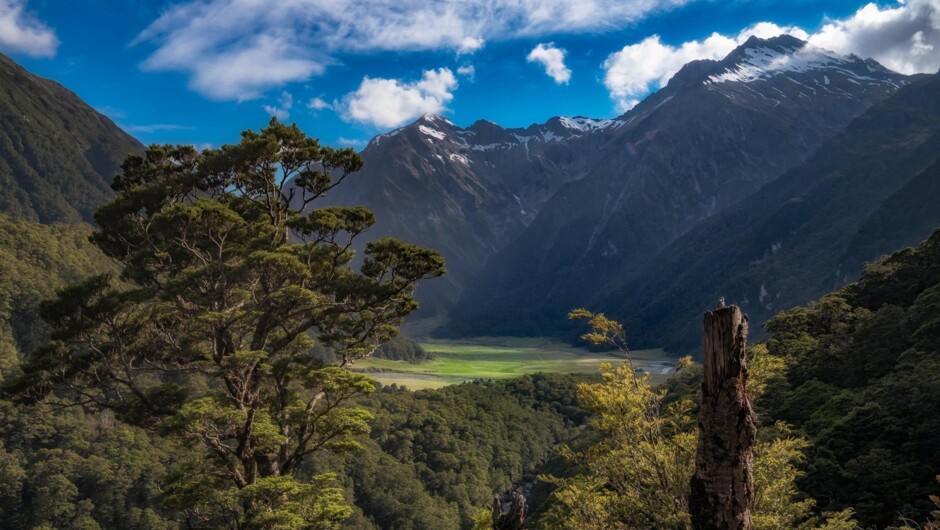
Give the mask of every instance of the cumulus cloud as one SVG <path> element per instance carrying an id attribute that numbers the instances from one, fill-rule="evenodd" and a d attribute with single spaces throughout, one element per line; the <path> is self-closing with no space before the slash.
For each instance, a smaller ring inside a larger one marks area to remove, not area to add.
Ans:
<path id="1" fill-rule="evenodd" d="M 868 4 L 846 19 L 830 21 L 808 39 L 812 44 L 841 53 L 854 53 L 863 57 L 871 57 L 890 69 L 906 74 L 921 73 L 935 73 L 940 67 L 940 0 L 908 0 L 893 7 L 880 7 L 874 3 Z"/>
<path id="2" fill-rule="evenodd" d="M 547 75 L 553 79 L 556 84 L 567 84 L 571 77 L 571 70 L 566 67 L 564 63 L 566 50 L 555 47 L 554 43 L 540 43 L 527 55 L 527 61 L 538 63 L 544 66 Z"/>
<path id="3" fill-rule="evenodd" d="M 280 121 L 286 121 L 290 116 L 290 111 L 293 107 L 293 95 L 285 90 L 279 98 L 277 105 L 264 105 L 263 108 L 270 116 L 275 118 Z"/>
<path id="4" fill-rule="evenodd" d="M 489 41 L 600 31 L 623 27 L 649 16 L 697 0 L 540 0 L 536 2 L 520 2 L 516 0 L 464 0 L 457 2 L 442 2 L 438 0 L 363 0 L 355 2 L 328 0 L 184 0 L 168 9 L 135 39 L 134 43 L 155 46 L 154 50 L 142 65 L 145 70 L 176 71 L 188 74 L 193 89 L 211 98 L 244 100 L 259 97 L 266 90 L 321 74 L 337 54 L 393 51 L 449 50 L 462 54 L 476 51 Z"/>
<path id="5" fill-rule="evenodd" d="M 35 57 L 55 57 L 59 45 L 59 41 L 54 31 L 41 22 L 31 13 L 26 10 L 26 0 L 0 0 L 0 50 L 16 53 L 20 53 Z"/>
<path id="6" fill-rule="evenodd" d="M 326 101 L 320 97 L 315 97 L 310 100 L 307 104 L 307 108 L 311 110 L 318 111 L 329 109 L 333 109 L 333 104 Z"/>
<path id="7" fill-rule="evenodd" d="M 485 42 L 482 38 L 470 37 L 465 37 L 460 43 L 457 50 L 458 56 L 472 54 L 479 50 L 484 46 Z"/>
<path id="8" fill-rule="evenodd" d="M 842 20 L 830 20 L 816 33 L 811 34 L 797 27 L 781 27 L 769 22 L 763 22 L 745 29 L 737 35 L 727 36 L 716 33 L 703 40 L 686 42 L 676 47 L 662 43 L 659 37 L 654 35 L 610 55 L 603 65 L 605 71 L 604 82 L 619 111 L 625 111 L 638 103 L 641 98 L 651 91 L 661 87 L 687 62 L 698 59 L 721 59 L 751 35 L 766 38 L 786 33 L 807 41 L 813 45 L 839 53 L 873 58 L 888 68 L 907 74 L 936 72 L 940 67 L 940 0 L 900 0 L 892 7 L 881 7 L 874 3 L 867 4 L 852 15 Z"/>
<path id="9" fill-rule="evenodd" d="M 462 65 L 457 70 L 457 75 L 468 78 L 472 82 L 475 77 L 475 67 L 472 65 Z"/>
<path id="10" fill-rule="evenodd" d="M 372 125 L 379 128 L 397 127 L 424 114 L 442 112 L 448 102 L 453 99 L 453 92 L 458 86 L 457 80 L 450 68 L 442 68 L 425 71 L 421 79 L 413 82 L 406 82 L 395 79 L 373 78 L 365 77 L 357 90 L 347 95 L 342 102 L 341 115 L 347 120 Z"/>

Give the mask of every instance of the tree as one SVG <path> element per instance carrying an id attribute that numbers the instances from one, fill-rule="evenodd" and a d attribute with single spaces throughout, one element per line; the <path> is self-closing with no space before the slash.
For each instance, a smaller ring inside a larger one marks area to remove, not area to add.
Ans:
<path id="1" fill-rule="evenodd" d="M 698 445 L 695 472 L 691 480 L 690 508 L 693 528 L 697 530 L 750 530 L 754 528 L 751 513 L 754 496 L 754 445 L 757 435 L 757 420 L 747 392 L 748 369 L 747 354 L 748 317 L 736 306 L 726 307 L 723 297 L 714 311 L 706 311 L 704 317 L 703 350 L 703 377 L 700 396 Z"/>
<path id="2" fill-rule="evenodd" d="M 120 278 L 104 274 L 60 291 L 58 298 L 42 305 L 41 314 L 53 329 L 53 341 L 32 353 L 23 367 L 23 375 L 5 389 L 21 401 L 40 401 L 55 391 L 85 406 L 110 409 L 125 421 L 167 434 L 199 452 L 179 469 L 168 491 L 193 520 L 242 528 L 331 528 L 350 513 L 326 475 L 302 484 L 295 478 L 300 464 L 316 452 L 340 452 L 356 447 L 354 436 L 368 431 L 369 412 L 344 405 L 355 396 L 375 390 L 372 380 L 342 369 L 394 337 L 403 318 L 418 307 L 413 295 L 417 282 L 445 273 L 440 254 L 389 238 L 367 243 L 359 273 L 352 269 L 352 244 L 375 220 L 365 208 L 317 208 L 317 201 L 363 165 L 352 149 L 334 150 L 273 119 L 266 129 L 243 132 L 240 144 L 199 152 L 188 146 L 153 146 L 142 156 L 129 156 L 112 185 L 118 197 L 95 214 L 99 228 L 91 241 L 121 266 Z M 342 367 L 322 365 L 309 354 L 314 337 L 342 357 Z"/>
<path id="3" fill-rule="evenodd" d="M 552 494 L 553 502 L 548 512 L 533 527 L 585 530 L 647 528 L 691 528 L 689 509 L 689 485 L 695 466 L 697 439 L 695 395 L 669 396 L 665 386 L 654 386 L 650 374 L 638 375 L 629 362 L 618 366 L 602 366 L 603 382 L 579 385 L 579 395 L 585 407 L 593 412 L 592 427 L 600 435 L 595 443 L 580 452 L 566 448 L 561 452 L 578 466 L 579 472 L 568 478 L 545 477 L 560 487 Z M 775 530 L 779 528 L 850 530 L 855 527 L 848 510 L 819 519 L 812 517 L 813 501 L 800 496 L 795 484 L 801 474 L 796 466 L 801 459 L 806 442 L 791 435 L 785 425 L 777 424 L 755 446 L 753 523 L 757 530 Z M 630 355 L 623 326 L 601 314 L 576 309 L 568 317 L 587 320 L 592 330 L 582 337 L 593 344 L 613 346 L 629 359 Z M 768 354 L 765 347 L 758 345 L 750 351 L 751 373 L 748 382 L 748 393 L 755 398 L 782 369 L 784 363 Z M 690 368 L 691 358 L 683 358 L 676 364 L 679 370 Z"/>

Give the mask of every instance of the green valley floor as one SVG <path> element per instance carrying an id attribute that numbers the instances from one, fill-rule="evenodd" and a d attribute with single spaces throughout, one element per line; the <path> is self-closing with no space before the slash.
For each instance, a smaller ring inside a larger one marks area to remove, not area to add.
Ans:
<path id="1" fill-rule="evenodd" d="M 434 358 L 419 364 L 371 358 L 358 361 L 353 369 L 368 374 L 386 385 L 395 384 L 414 390 L 437 388 L 477 379 L 504 379 L 532 373 L 595 373 L 603 363 L 616 364 L 626 361 L 622 355 L 611 353 L 595 353 L 560 342 L 542 338 L 481 337 L 461 340 L 438 340 L 420 343 Z M 658 380 L 666 379 L 672 371 L 673 361 L 660 349 L 631 352 L 637 369 L 649 372 Z"/>

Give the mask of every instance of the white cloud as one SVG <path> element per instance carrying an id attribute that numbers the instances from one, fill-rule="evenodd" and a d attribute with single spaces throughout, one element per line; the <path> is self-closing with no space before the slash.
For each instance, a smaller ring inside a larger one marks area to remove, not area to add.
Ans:
<path id="1" fill-rule="evenodd" d="M 395 79 L 373 78 L 365 77 L 356 91 L 346 95 L 342 103 L 342 115 L 346 120 L 369 124 L 379 128 L 389 128 L 399 126 L 424 114 L 443 112 L 446 104 L 453 99 L 453 92 L 458 86 L 456 78 L 449 68 L 441 68 L 437 70 L 425 71 L 421 79 L 413 82 L 405 82 Z"/>
<path id="2" fill-rule="evenodd" d="M 275 118 L 279 121 L 286 121 L 290 116 L 290 111 L 293 107 L 293 95 L 287 91 L 283 91 L 279 99 L 277 105 L 264 105 L 263 108 L 270 116 Z"/>
<path id="3" fill-rule="evenodd" d="M 368 142 L 366 140 L 358 139 L 352 139 L 343 137 L 339 137 L 337 141 L 340 145 L 347 147 L 351 147 L 358 148 L 365 146 Z"/>
<path id="4" fill-rule="evenodd" d="M 312 59 L 293 42 L 278 36 L 258 35 L 236 46 L 231 46 L 212 54 L 199 49 L 199 42 L 176 41 L 168 42 L 142 63 L 144 71 L 188 71 L 192 74 L 190 78 L 190 88 L 212 99 L 221 100 L 245 100 L 259 98 L 266 89 L 292 82 L 305 80 L 314 75 L 322 74 L 326 66 L 326 61 Z"/>
<path id="5" fill-rule="evenodd" d="M 457 75 L 468 78 L 472 82 L 475 77 L 475 67 L 472 65 L 464 65 L 457 68 Z"/>
<path id="6" fill-rule="evenodd" d="M 337 0 L 184 0 L 168 9 L 135 39 L 134 43 L 154 45 L 155 49 L 142 65 L 145 70 L 182 72 L 188 74 L 193 89 L 211 98 L 243 100 L 260 97 L 264 91 L 321 74 L 336 54 L 387 51 L 449 50 L 459 53 L 473 53 L 488 41 L 601 31 L 624 27 L 650 16 L 698 0 L 540 0 L 534 1 L 504 0 L 466 0 L 450 2 L 435 0 L 362 0 L 354 2 Z"/>
<path id="7" fill-rule="evenodd" d="M 566 67 L 564 63 L 566 50 L 555 47 L 553 43 L 540 43 L 527 55 L 527 62 L 536 62 L 545 66 L 546 74 L 554 80 L 556 84 L 567 84 L 571 77 L 571 70 Z"/>
<path id="8" fill-rule="evenodd" d="M 807 38 L 806 32 L 797 27 L 782 27 L 766 22 L 761 22 L 745 29 L 735 36 L 727 36 L 716 33 L 700 41 L 688 41 L 676 47 L 663 43 L 658 35 L 651 36 L 636 44 L 626 46 L 621 50 L 610 55 L 603 64 L 605 75 L 603 81 L 616 105 L 618 111 L 625 112 L 634 106 L 649 92 L 665 86 L 675 73 L 690 61 L 703 59 L 720 60 L 751 36 L 766 38 L 783 34 L 790 34 L 799 38 Z"/>
<path id="9" fill-rule="evenodd" d="M 26 10 L 26 0 L 0 0 L 0 50 L 28 55 L 35 57 L 55 57 L 59 45 L 59 41 L 54 31 L 41 22 L 31 13 Z"/>
<path id="10" fill-rule="evenodd" d="M 311 110 L 318 111 L 329 109 L 333 109 L 333 104 L 326 101 L 320 97 L 315 97 L 310 100 L 307 104 L 307 108 Z"/>
<path id="11" fill-rule="evenodd" d="M 457 50 L 457 56 L 473 54 L 484 46 L 485 42 L 482 38 L 470 37 L 465 37 L 460 43 Z"/>
<path id="12" fill-rule="evenodd" d="M 940 0 L 908 0 L 899 2 L 893 7 L 880 8 L 875 2 L 868 4 L 846 19 L 831 21 L 809 39 L 812 44 L 841 53 L 854 53 L 863 57 L 871 57 L 890 69 L 906 74 L 921 73 L 935 73 L 940 67 Z"/>

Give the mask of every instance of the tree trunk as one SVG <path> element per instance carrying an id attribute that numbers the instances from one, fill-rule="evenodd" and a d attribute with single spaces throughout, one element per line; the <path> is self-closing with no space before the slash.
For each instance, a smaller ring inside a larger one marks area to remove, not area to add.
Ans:
<path id="1" fill-rule="evenodd" d="M 737 306 L 724 307 L 723 300 L 715 311 L 706 312 L 704 318 L 704 379 L 702 385 L 702 402 L 699 417 L 699 433 L 695 473 L 691 481 L 690 508 L 693 530 L 748 530 L 752 528 L 750 506 L 753 499 L 753 447 L 756 435 L 755 416 L 746 392 L 748 371 L 746 358 L 747 318 Z"/>
<path id="2" fill-rule="evenodd" d="M 526 499 L 520 487 L 510 494 L 502 496 L 495 494 L 492 514 L 493 516 L 493 530 L 522 530 L 525 526 L 526 504 Z"/>

